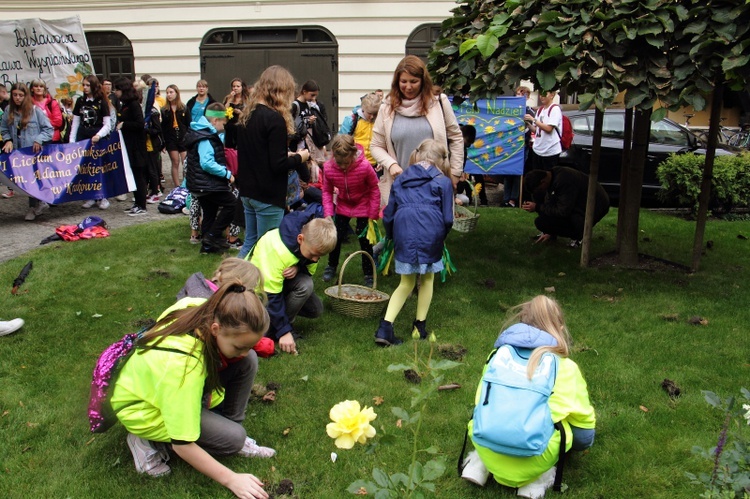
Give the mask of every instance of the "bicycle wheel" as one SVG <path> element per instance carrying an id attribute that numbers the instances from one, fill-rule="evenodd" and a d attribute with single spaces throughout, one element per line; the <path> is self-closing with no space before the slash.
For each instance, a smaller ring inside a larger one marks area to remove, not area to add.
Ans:
<path id="1" fill-rule="evenodd" d="M 728 145 L 736 147 L 745 147 L 747 142 L 747 138 L 748 136 L 746 132 L 740 131 L 730 136 L 727 142 Z"/>

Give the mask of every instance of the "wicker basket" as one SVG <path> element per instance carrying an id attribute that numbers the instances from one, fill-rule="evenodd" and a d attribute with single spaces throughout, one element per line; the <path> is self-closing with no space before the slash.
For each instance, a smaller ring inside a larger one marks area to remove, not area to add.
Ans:
<path id="1" fill-rule="evenodd" d="M 329 297 L 332 309 L 343 315 L 358 318 L 368 318 L 381 315 L 390 298 L 388 294 L 377 290 L 377 268 L 371 255 L 364 251 L 355 251 L 344 261 L 339 274 L 338 285 L 325 289 L 325 294 Z M 373 264 L 373 288 L 352 284 L 342 284 L 343 274 L 348 263 L 357 255 L 366 255 Z"/>
<path id="2" fill-rule="evenodd" d="M 476 227 L 480 215 L 477 213 L 478 201 L 478 195 L 474 192 L 474 188 L 473 184 L 469 183 L 472 189 L 474 204 L 474 210 L 473 212 L 466 208 L 465 207 L 454 204 L 454 219 L 452 228 L 459 232 L 465 233 L 473 231 Z M 462 217 L 458 217 L 459 213 Z"/>

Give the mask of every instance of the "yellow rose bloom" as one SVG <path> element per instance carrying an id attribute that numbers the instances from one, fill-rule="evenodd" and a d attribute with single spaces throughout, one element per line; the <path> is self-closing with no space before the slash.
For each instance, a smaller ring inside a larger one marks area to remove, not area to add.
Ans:
<path id="1" fill-rule="evenodd" d="M 355 443 L 363 444 L 370 438 L 374 437 L 376 433 L 375 428 L 369 424 L 372 421 L 377 417 L 372 408 L 366 406 L 360 410 L 360 405 L 358 401 L 352 401 L 349 400 L 339 403 L 332 407 L 329 413 L 330 418 L 333 422 L 327 424 L 326 429 L 328 436 L 335 439 L 335 446 L 342 449 L 351 449 Z"/>

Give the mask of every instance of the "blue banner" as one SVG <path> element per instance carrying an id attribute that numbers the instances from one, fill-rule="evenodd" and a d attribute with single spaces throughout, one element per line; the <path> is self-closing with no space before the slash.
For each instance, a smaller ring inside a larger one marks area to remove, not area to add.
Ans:
<path id="1" fill-rule="evenodd" d="M 511 175 L 522 175 L 524 164 L 524 137 L 526 126 L 523 120 L 526 108 L 526 99 L 522 97 L 499 97 L 492 99 L 482 99 L 473 104 L 467 100 L 452 107 L 460 124 L 474 126 L 477 133 L 475 142 L 468 150 L 465 172 L 472 174 Z"/>
<path id="2" fill-rule="evenodd" d="M 3 183 L 15 189 L 19 189 L 31 196 L 51 204 L 112 197 L 134 191 L 135 185 L 127 154 L 118 132 L 102 139 L 95 146 L 88 140 L 67 144 L 51 144 L 43 146 L 39 153 L 34 154 L 31 148 L 14 149 L 10 154 L 0 154 L 0 173 L 5 177 Z"/>

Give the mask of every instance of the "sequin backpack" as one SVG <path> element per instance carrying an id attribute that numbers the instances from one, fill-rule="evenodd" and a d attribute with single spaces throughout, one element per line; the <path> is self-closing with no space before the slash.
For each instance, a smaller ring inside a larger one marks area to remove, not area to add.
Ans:
<path id="1" fill-rule="evenodd" d="M 88 411 L 90 429 L 91 433 L 104 433 L 117 422 L 117 417 L 110 404 L 110 399 L 114 385 L 122 368 L 135 349 L 137 340 L 142 333 L 132 333 L 126 335 L 120 340 L 112 344 L 104 350 L 98 359 L 93 372 Z"/>

